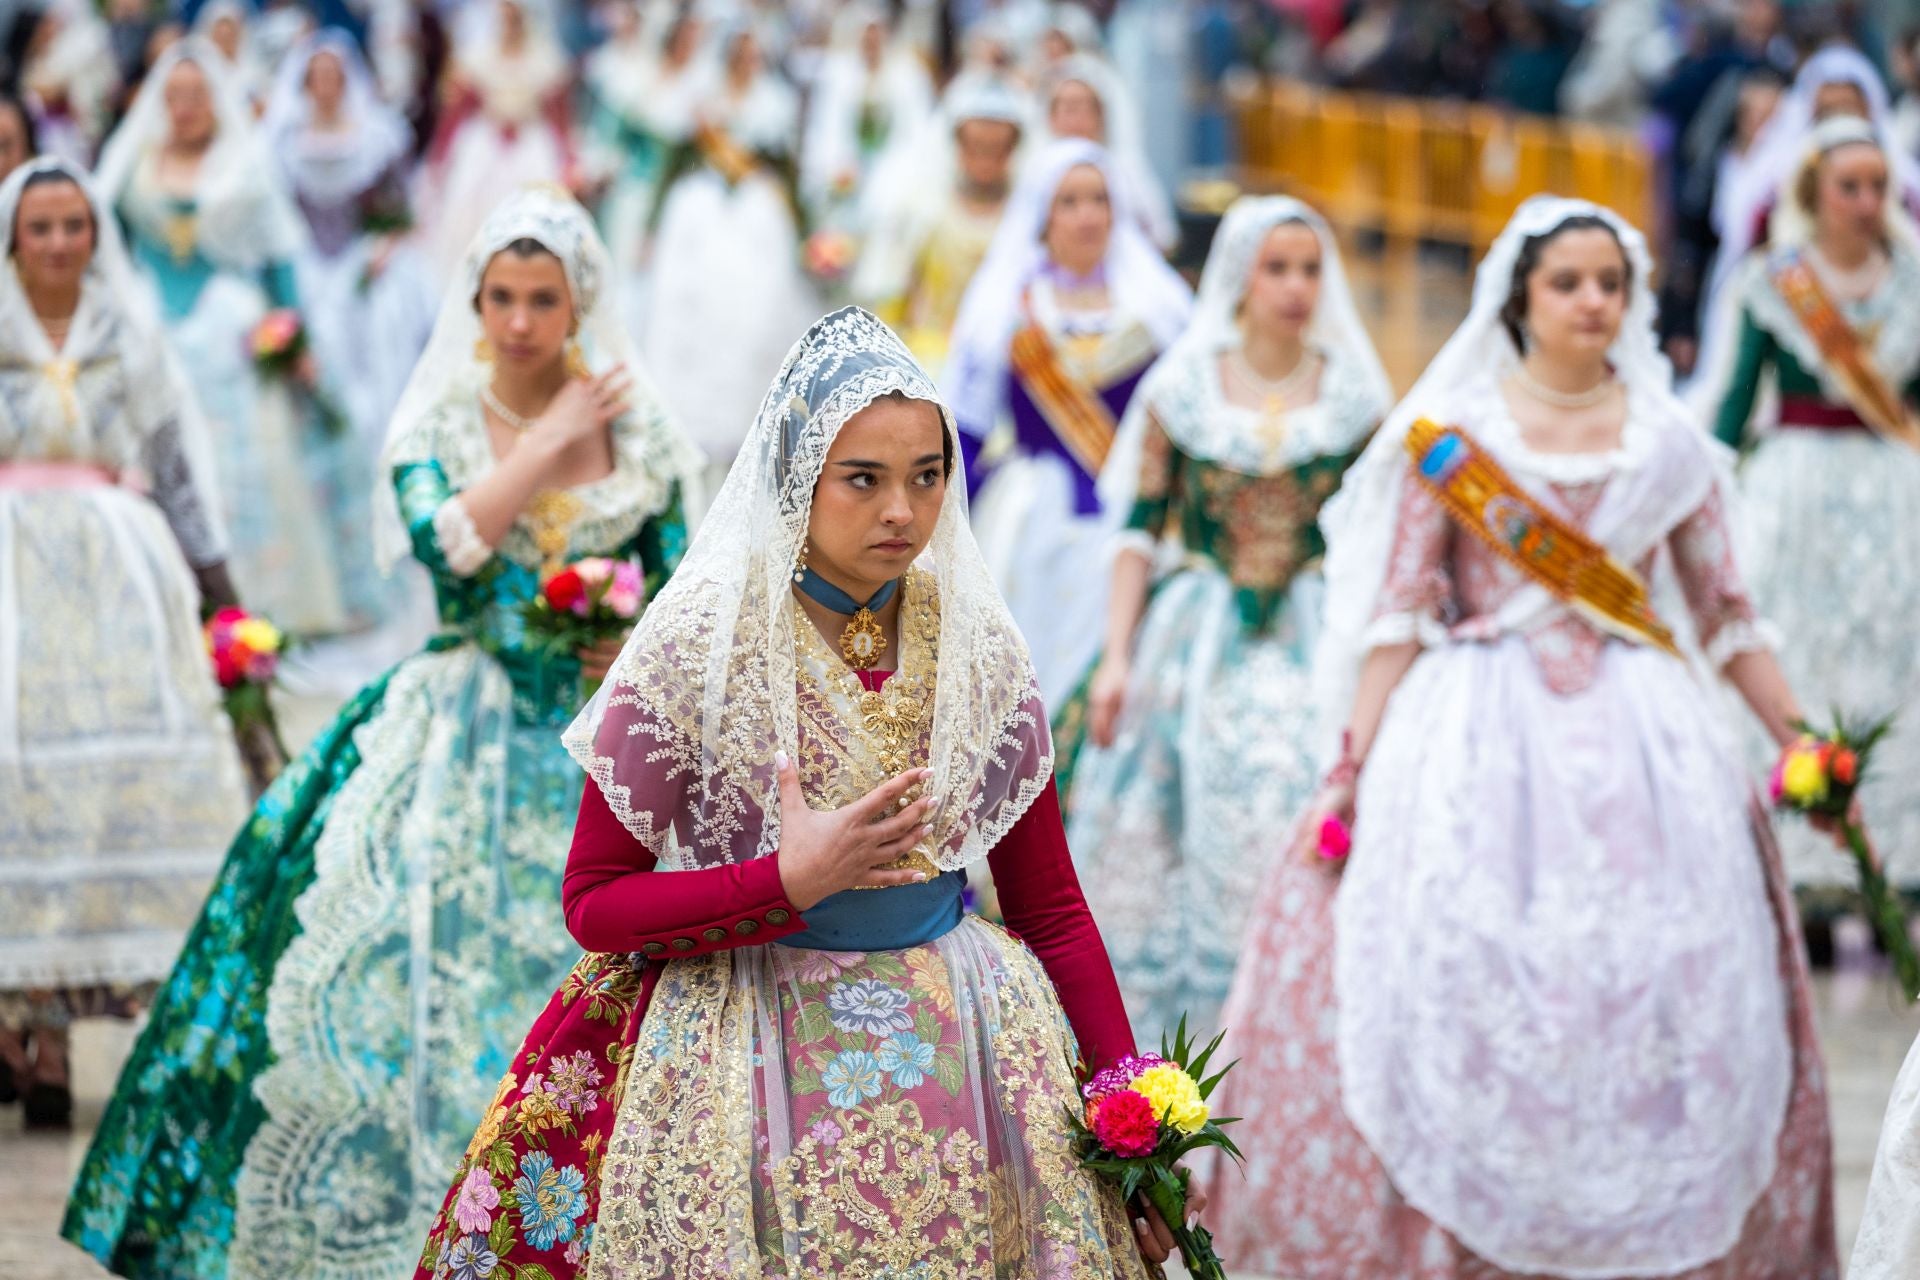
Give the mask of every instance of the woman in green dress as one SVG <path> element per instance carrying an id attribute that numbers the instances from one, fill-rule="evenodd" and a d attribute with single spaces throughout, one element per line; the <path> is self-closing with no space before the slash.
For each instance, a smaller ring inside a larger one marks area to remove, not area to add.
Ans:
<path id="1" fill-rule="evenodd" d="M 542 188 L 517 195 L 493 214 L 475 241 L 397 413 L 383 457 L 393 486 L 379 508 L 375 541 L 389 562 L 410 550 L 433 575 L 443 630 L 424 649 L 363 690 L 266 794 L 237 840 L 127 1066 L 76 1184 L 63 1233 L 123 1276 L 356 1276 L 404 1273 L 439 1202 L 442 1185 L 540 1002 L 578 957 L 561 920 L 559 872 L 581 786 L 558 738 L 619 645 L 559 653 L 528 630 L 524 614 L 551 568 L 584 555 L 637 561 L 651 593 L 678 561 L 684 539 L 680 496 L 698 460 L 632 373 L 630 345 L 613 314 L 605 249 L 577 203 Z"/>

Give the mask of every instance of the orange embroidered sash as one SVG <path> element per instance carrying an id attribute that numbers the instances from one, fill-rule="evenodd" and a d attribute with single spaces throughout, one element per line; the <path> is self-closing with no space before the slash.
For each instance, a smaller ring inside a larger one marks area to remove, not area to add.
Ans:
<path id="1" fill-rule="evenodd" d="M 1064 365 L 1051 337 L 1028 310 L 1026 322 L 1012 337 L 1009 360 L 1033 402 L 1054 433 L 1088 475 L 1098 476 L 1112 447 L 1117 428 L 1115 418 L 1095 389 Z"/>
<path id="2" fill-rule="evenodd" d="M 1855 329 L 1837 309 L 1804 257 L 1796 253 L 1772 272 L 1771 280 L 1816 346 L 1850 406 L 1867 425 L 1883 437 L 1920 451 L 1920 429 L 1899 395 L 1873 365 L 1868 350 Z"/>
<path id="3" fill-rule="evenodd" d="M 1610 634 L 1679 656 L 1672 634 L 1652 609 L 1646 585 L 1634 571 L 1613 558 L 1606 548 L 1537 502 L 1480 445 L 1459 428 L 1442 426 L 1422 417 L 1411 426 L 1405 446 L 1412 457 L 1416 476 L 1433 490 L 1454 520 L 1555 596 Z"/>

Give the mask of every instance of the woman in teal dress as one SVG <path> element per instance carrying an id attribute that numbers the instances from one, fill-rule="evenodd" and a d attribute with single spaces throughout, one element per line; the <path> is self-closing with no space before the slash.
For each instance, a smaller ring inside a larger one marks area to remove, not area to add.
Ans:
<path id="1" fill-rule="evenodd" d="M 1320 598 L 1318 511 L 1391 403 L 1391 389 L 1347 289 L 1336 242 L 1320 215 L 1294 199 L 1265 197 L 1241 200 L 1228 212 L 1213 242 L 1191 325 L 1142 382 L 1099 479 L 1102 502 L 1127 522 L 1113 569 L 1106 642 L 1085 702 L 1091 741 L 1073 765 L 1068 834 L 1139 1037 L 1150 1042 L 1184 1015 L 1210 1034 L 1232 978 L 1247 914 L 1276 843 L 1318 781 L 1308 673 Z M 1060 728 L 1078 719 L 1069 703 Z"/>
<path id="2" fill-rule="evenodd" d="M 611 312 L 606 252 L 578 204 L 542 189 L 512 198 L 482 228 L 397 413 L 384 456 L 393 484 L 377 511 L 376 543 L 386 558 L 412 552 L 433 574 L 443 630 L 420 652 L 365 689 L 267 793 L 240 834 L 126 1068 L 74 1189 L 63 1232 L 119 1274 L 135 1277 L 402 1275 L 413 1261 L 452 1168 L 528 1023 L 579 953 L 566 939 L 558 877 L 582 787 L 558 737 L 619 645 L 558 654 L 528 632 L 524 613 L 550 566 L 590 554 L 639 561 L 651 594 L 678 561 L 684 539 L 680 491 L 699 460 L 630 373 L 631 346 Z"/>
<path id="3" fill-rule="evenodd" d="M 98 186 L 124 222 L 133 259 L 158 293 L 162 317 L 212 429 L 220 491 L 231 531 L 233 575 L 249 605 L 297 636 L 329 635 L 374 624 L 389 611 L 389 590 L 372 563 L 367 496 L 373 486 L 370 457 L 351 433 L 324 418 L 312 393 L 323 371 L 307 359 L 294 380 L 261 374 L 251 355 L 251 335 L 270 311 L 299 308 L 294 264 L 306 240 L 303 224 L 255 121 L 218 52 L 203 40 L 187 38 L 161 58 L 102 154 Z"/>

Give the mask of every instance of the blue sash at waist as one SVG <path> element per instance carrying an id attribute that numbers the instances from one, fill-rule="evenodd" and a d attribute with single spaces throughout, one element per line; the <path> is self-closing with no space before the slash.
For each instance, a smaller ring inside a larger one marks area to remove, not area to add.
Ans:
<path id="1" fill-rule="evenodd" d="M 964 916 L 963 892 L 967 881 L 963 871 L 948 871 L 924 883 L 898 886 L 880 890 L 848 890 L 831 896 L 803 913 L 808 929 L 776 939 L 778 945 L 809 949 L 855 952 L 899 950 L 928 944 L 959 926 Z"/>

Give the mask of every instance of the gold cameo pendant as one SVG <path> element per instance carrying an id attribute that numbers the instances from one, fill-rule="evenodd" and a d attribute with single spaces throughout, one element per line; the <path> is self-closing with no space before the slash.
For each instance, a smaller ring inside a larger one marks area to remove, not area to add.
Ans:
<path id="1" fill-rule="evenodd" d="M 862 607 L 853 616 L 841 633 L 841 653 L 848 665 L 857 670 L 869 670 L 876 666 L 888 645 L 883 631 L 870 609 Z"/>

